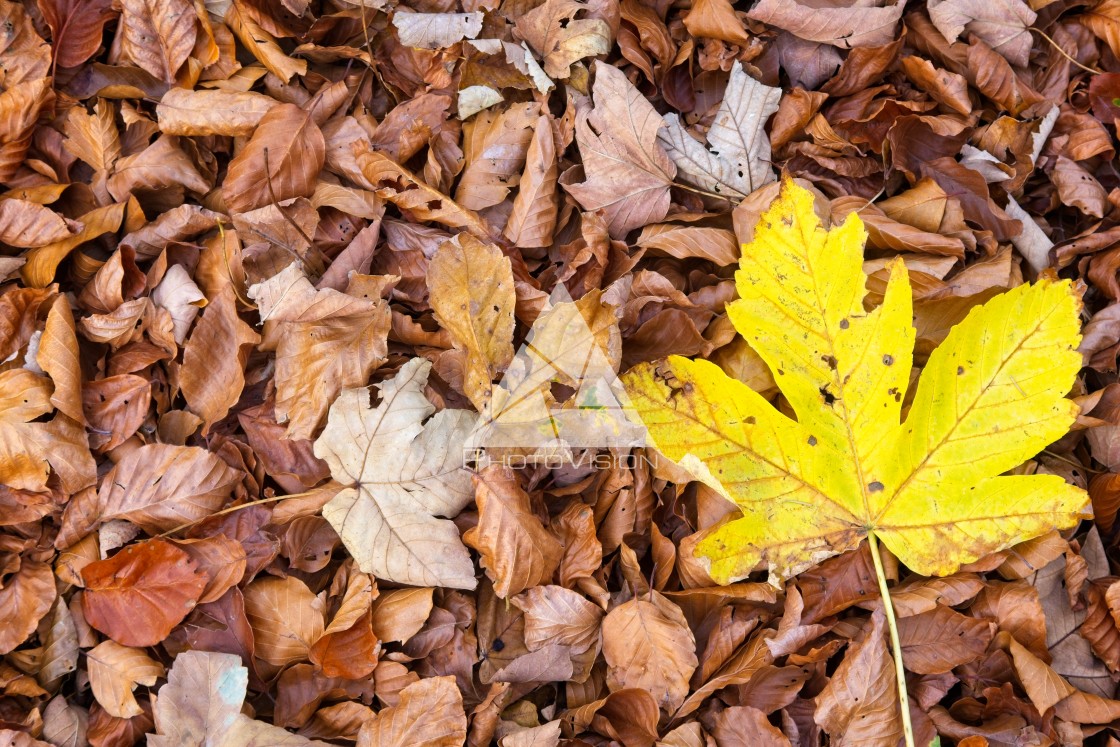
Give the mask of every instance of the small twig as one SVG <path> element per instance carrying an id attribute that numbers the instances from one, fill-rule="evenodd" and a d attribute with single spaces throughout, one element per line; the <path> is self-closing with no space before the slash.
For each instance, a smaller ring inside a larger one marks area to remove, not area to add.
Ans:
<path id="1" fill-rule="evenodd" d="M 869 547 L 875 570 L 891 641 L 899 701 L 899 706 L 903 729 L 904 740 L 906 747 L 915 747 L 914 734 L 910 715 L 908 694 L 897 623 L 882 562 L 877 538 L 874 532 L 868 532 Z"/>
<path id="2" fill-rule="evenodd" d="M 226 508 L 196 520 L 179 525 L 157 536 L 157 538 L 165 538 L 215 517 L 226 515 L 250 507 L 263 504 L 275 502 L 292 498 L 305 497 L 313 494 L 314 490 L 308 492 L 275 496 L 232 506 Z"/>
<path id="3" fill-rule="evenodd" d="M 1053 39 L 1041 29 L 1031 26 L 1029 30 L 1036 32 L 1052 45 L 1057 51 L 1069 61 L 1078 67 L 1085 71 L 1095 75 L 1099 74 L 1103 74 L 1103 71 L 1084 65 L 1074 58 L 1068 53 Z"/>

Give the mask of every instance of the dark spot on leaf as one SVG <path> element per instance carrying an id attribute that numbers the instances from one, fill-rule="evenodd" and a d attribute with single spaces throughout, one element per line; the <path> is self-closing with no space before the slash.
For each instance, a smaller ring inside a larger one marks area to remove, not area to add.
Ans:
<path id="1" fill-rule="evenodd" d="M 957 371 L 957 375 L 963 375 L 965 371 L 964 367 L 958 366 Z"/>
<path id="2" fill-rule="evenodd" d="M 884 490 L 884 484 L 878 481 L 874 481 L 868 484 L 869 491 L 873 493 L 880 492 Z"/>
<path id="3" fill-rule="evenodd" d="M 808 439 L 808 444 L 811 446 L 815 446 L 818 442 L 815 436 L 810 436 Z"/>
<path id="4" fill-rule="evenodd" d="M 892 365 L 894 361 L 893 356 L 887 354 L 883 356 L 882 362 L 888 366 Z"/>
<path id="5" fill-rule="evenodd" d="M 839 324 L 840 329 L 845 330 L 849 328 L 850 324 L 848 319 L 842 319 Z"/>

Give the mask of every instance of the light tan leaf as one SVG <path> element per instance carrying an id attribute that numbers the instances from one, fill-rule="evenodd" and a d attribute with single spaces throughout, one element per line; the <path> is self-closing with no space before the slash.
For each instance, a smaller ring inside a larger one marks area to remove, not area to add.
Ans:
<path id="1" fill-rule="evenodd" d="M 134 191 L 157 191 L 169 188 L 180 188 L 201 195 L 210 191 L 211 183 L 200 174 L 195 164 L 179 146 L 179 140 L 176 136 L 162 135 L 153 143 L 137 153 L 120 158 L 116 164 L 113 175 L 107 180 L 107 191 L 119 202 L 126 201 Z"/>
<path id="2" fill-rule="evenodd" d="M 373 628 L 378 639 L 382 641 L 403 643 L 419 632 L 427 620 L 433 608 L 433 588 L 414 588 L 393 590 L 383 593 L 373 602 Z"/>
<path id="3" fill-rule="evenodd" d="M 476 38 L 482 29 L 484 14 L 478 11 L 467 13 L 424 13 L 399 11 L 393 14 L 392 23 L 397 29 L 399 41 L 403 46 L 427 49 L 437 49 L 450 46 L 462 40 Z"/>
<path id="4" fill-rule="evenodd" d="M 49 380 L 26 369 L 11 369 L 0 373 L 0 482 L 16 489 L 37 491 L 44 490 L 49 472 L 48 459 L 45 448 L 49 435 L 43 424 L 34 421 L 52 410 L 50 399 L 52 388 Z"/>
<path id="5" fill-rule="evenodd" d="M 263 94 L 248 91 L 192 90 L 177 87 L 169 89 L 160 101 L 156 109 L 160 130 L 166 134 L 192 136 L 226 135 L 231 136 L 242 136 L 251 135 L 259 124 L 264 115 L 279 104 L 277 100 Z"/>
<path id="6" fill-rule="evenodd" d="M 390 310 L 384 300 L 358 297 L 330 289 L 316 290 L 297 264 L 293 264 L 265 282 L 250 287 L 249 296 L 257 301 L 262 321 L 267 322 L 264 349 L 276 348 L 276 416 L 279 423 L 289 423 L 288 438 L 311 438 L 322 422 L 331 403 L 343 388 L 363 386 L 373 371 L 384 362 L 387 351 L 387 337 L 391 324 Z"/>
<path id="7" fill-rule="evenodd" d="M 895 29 L 905 7 L 903 2 L 883 6 L 863 5 L 846 7 L 838 6 L 822 6 L 802 0 L 761 0 L 747 13 L 750 18 L 782 29 L 801 39 L 828 44 L 844 49 L 867 46 L 880 46 L 892 42 L 896 35 Z"/>
<path id="8" fill-rule="evenodd" d="M 310 740 L 279 727 L 251 719 L 240 712 L 247 690 L 248 672 L 238 655 L 203 651 L 185 651 L 176 656 L 166 684 L 159 689 L 154 711 L 156 733 L 146 736 L 149 747 L 183 747 L 189 745 L 221 745 L 225 747 L 330 747 L 328 743 Z"/>
<path id="9" fill-rule="evenodd" d="M 465 355 L 463 391 L 479 410 L 483 410 L 491 397 L 493 379 L 508 366 L 513 357 L 514 308 L 516 301 L 511 262 L 496 245 L 483 243 L 464 232 L 451 241 L 444 242 L 429 264 L 427 282 L 430 293 L 430 302 L 440 325 L 450 333 L 457 349 Z"/>
<path id="10" fill-rule="evenodd" d="M 331 522 L 363 572 L 395 582 L 414 585 L 475 588 L 474 566 L 454 524 L 434 516 L 455 517 L 472 499 L 470 472 L 463 467 L 464 441 L 475 425 L 475 414 L 462 410 L 444 410 L 428 419 L 435 409 L 422 393 L 432 364 L 420 356 L 406 363 L 394 378 L 380 384 L 381 404 L 371 409 L 368 389 L 344 389 L 330 409 L 327 425 L 315 445 L 315 455 L 328 463 L 333 477 L 347 486 L 323 508 L 323 516 Z"/>
<path id="11" fill-rule="evenodd" d="M 594 110 L 576 120 L 576 137 L 583 160 L 586 179 L 583 183 L 564 186 L 587 211 L 601 210 L 606 214 L 611 238 L 623 238 L 630 230 L 665 218 L 670 202 L 670 186 L 676 174 L 676 167 L 661 146 L 660 131 L 664 124 L 650 103 L 616 67 L 600 62 L 595 65 L 596 77 L 593 88 Z"/>
<path id="12" fill-rule="evenodd" d="M 201 448 L 160 444 L 148 444 L 131 451 L 117 463 L 102 483 L 97 499 L 97 514 L 101 520 L 123 519 L 138 525 L 153 535 L 205 517 L 222 507 L 241 475 L 212 453 Z"/>
<path id="13" fill-rule="evenodd" d="M 174 81 L 177 73 L 194 48 L 197 34 L 197 15 L 189 0 L 121 0 L 122 49 L 133 62 L 157 78 L 170 83 Z"/>
<path id="14" fill-rule="evenodd" d="M 683 181 L 712 192 L 742 198 L 776 179 L 772 165 L 770 142 L 764 129 L 767 121 L 778 109 L 782 89 L 764 85 L 748 75 L 740 63 L 731 68 L 731 75 L 716 117 L 707 134 L 707 148 L 687 133 L 675 112 L 665 115 L 666 128 L 658 133 L 658 141 L 675 164 Z"/>
<path id="15" fill-rule="evenodd" d="M 571 65 L 585 58 L 609 53 L 612 40 L 610 27 L 606 21 L 598 17 L 590 17 L 592 8 L 591 4 L 582 0 L 546 0 L 546 2 L 519 16 L 515 22 L 516 31 L 544 59 L 544 71 L 553 78 L 568 79 Z"/>
<path id="16" fill-rule="evenodd" d="M 480 471 L 475 478 L 475 496 L 479 513 L 479 523 L 464 534 L 464 541 L 482 554 L 481 564 L 494 583 L 494 593 L 501 598 L 507 598 L 535 586 L 550 581 L 563 555 L 563 547 L 557 539 L 546 531 L 531 509 L 529 495 L 519 486 L 515 472 L 508 467 L 494 464 Z"/>
<path id="17" fill-rule="evenodd" d="M 554 136 L 550 120 L 547 116 L 543 115 L 536 121 L 535 130 L 526 155 L 525 166 L 518 185 L 518 193 L 514 200 L 513 207 L 504 232 L 505 237 L 517 246 L 529 248 L 552 245 L 559 204 L 557 190 L 558 166 Z"/>
<path id="18" fill-rule="evenodd" d="M 689 33 L 696 37 L 716 38 L 745 48 L 750 44 L 750 38 L 743 23 L 737 16 L 729 0 L 695 0 L 687 14 L 683 17 L 683 22 Z"/>
<path id="19" fill-rule="evenodd" d="M 270 664 L 281 666 L 307 660 L 310 648 L 323 633 L 325 624 L 323 603 L 300 579 L 290 576 L 285 578 L 267 577 L 259 578 L 246 588 L 244 594 L 246 615 L 254 633 L 256 655 Z"/>
<path id="20" fill-rule="evenodd" d="M 143 713 L 132 692 L 139 683 L 150 687 L 166 673 L 164 667 L 149 657 L 142 649 L 123 646 L 111 640 L 106 640 L 88 652 L 87 657 L 90 684 L 97 702 L 111 715 L 118 718 L 130 718 Z"/>
<path id="21" fill-rule="evenodd" d="M 604 658 L 607 664 L 607 683 L 612 692 L 628 688 L 636 688 L 648 691 L 662 709 L 672 713 L 681 707 L 689 691 L 689 680 L 698 663 L 694 636 L 680 608 L 658 593 L 650 591 L 650 601 L 636 598 L 625 602 L 609 612 L 603 622 L 602 630 Z"/>
<path id="22" fill-rule="evenodd" d="M 325 162 L 326 144 L 323 135 L 309 113 L 293 104 L 282 104 L 273 108 L 264 115 L 246 147 L 230 162 L 222 193 L 227 206 L 233 211 L 244 212 L 295 197 L 308 197 L 313 194 L 317 178 Z"/>
<path id="23" fill-rule="evenodd" d="M 13 198 L 0 200 L 0 242 L 21 248 L 33 248 L 68 239 L 82 228 L 81 224 L 67 219 L 47 207 L 29 201 Z"/>
<path id="24" fill-rule="evenodd" d="M 1037 14 L 1022 0 L 932 0 L 928 5 L 930 19 L 949 44 L 955 42 L 966 30 L 982 39 L 993 49 L 1014 65 L 1026 67 L 1030 52 L 1034 44 L 1034 38 L 1028 29 L 1036 22 Z"/>
<path id="25" fill-rule="evenodd" d="M 221 214 L 193 204 L 184 204 L 162 213 L 157 218 L 138 229 L 128 232 L 121 240 L 119 246 L 131 249 L 141 258 L 150 258 L 158 256 L 170 243 L 187 241 L 216 227 L 222 218 Z"/>
<path id="26" fill-rule="evenodd" d="M 891 656 L 885 642 L 885 618 L 881 610 L 875 610 L 862 639 L 852 645 L 834 674 L 816 699 L 815 721 L 832 737 L 832 743 L 838 745 L 866 745 L 870 747 L 896 747 L 902 737 L 902 728 Z"/>
<path id="27" fill-rule="evenodd" d="M 499 112 L 488 111 L 479 115 L 465 125 L 463 149 L 466 165 L 461 175 L 455 198 L 460 205 L 471 210 L 481 210 L 498 204 L 505 200 L 511 188 L 523 172 L 528 148 L 538 116 L 539 105 L 533 103 L 519 103 Z"/>
<path id="28" fill-rule="evenodd" d="M 461 694 L 455 678 L 450 676 L 425 678 L 401 690 L 399 704 L 380 710 L 375 717 L 362 725 L 357 737 L 357 747 L 461 747 L 465 742 L 467 734 L 467 722 Z"/>
<path id="29" fill-rule="evenodd" d="M 184 397 L 192 410 L 204 420 L 203 435 L 207 433 L 211 425 L 224 418 L 240 398 L 244 384 L 244 365 L 252 346 L 260 341 L 260 337 L 238 316 L 235 295 L 232 286 L 225 286 L 206 308 L 185 347 L 180 383 Z"/>

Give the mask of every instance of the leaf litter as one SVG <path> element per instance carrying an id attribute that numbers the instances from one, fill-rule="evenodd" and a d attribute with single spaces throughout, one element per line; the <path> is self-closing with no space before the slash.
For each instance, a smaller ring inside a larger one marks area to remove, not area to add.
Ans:
<path id="1" fill-rule="evenodd" d="M 891 657 L 900 648 L 915 744 L 1110 745 L 1118 740 L 1120 432 L 1120 249 L 1120 177 L 1115 168 L 1120 92 L 1120 6 L 1112 2 L 871 3 L 565 0 L 486 2 L 68 0 L 0 1 L 0 578 L 0 741 L 19 745 L 246 744 L 754 745 L 897 744 L 905 731 Z M 794 465 L 762 482 L 757 459 L 731 455 L 739 483 L 683 455 L 720 448 L 670 420 L 649 446 L 602 426 L 675 390 L 674 409 L 709 393 L 713 422 L 735 409 L 773 431 L 758 443 Z M 850 324 L 834 351 L 789 334 L 791 297 L 799 326 Z M 955 422 L 966 438 L 932 470 L 926 449 Z M 764 501 L 796 473 L 805 500 Z M 982 418 L 953 418 L 968 392 L 981 393 Z M 482 434 L 491 463 L 461 459 Z M 824 263 L 797 276 L 798 251 Z M 1003 347 L 1021 351 L 1001 370 L 993 362 Z"/>

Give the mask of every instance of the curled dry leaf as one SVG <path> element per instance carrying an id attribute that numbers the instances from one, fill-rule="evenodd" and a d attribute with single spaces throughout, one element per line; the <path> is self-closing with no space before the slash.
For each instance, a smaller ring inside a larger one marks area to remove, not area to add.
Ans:
<path id="1" fill-rule="evenodd" d="M 295 197 L 309 197 L 314 191 L 316 180 L 325 162 L 326 143 L 322 133 L 310 113 L 292 104 L 279 104 L 264 114 L 246 146 L 231 162 L 222 189 L 223 198 L 230 211 L 245 212 Z"/>
<path id="2" fill-rule="evenodd" d="M 423 743 L 426 747 L 458 747 L 464 743 L 467 733 L 467 722 L 461 694 L 453 676 L 430 677 L 409 685 L 400 691 L 398 704 L 379 711 L 375 717 L 362 725 L 357 737 L 357 747 L 404 747 Z"/>
<path id="3" fill-rule="evenodd" d="M 65 218 L 46 207 L 39 204 L 16 198 L 11 198 L 0 201 L 0 241 L 15 247 L 28 248 L 39 247 L 67 239 L 81 229 L 82 224 Z"/>
<path id="4" fill-rule="evenodd" d="M 883 45 L 893 41 L 897 24 L 907 3 L 902 1 L 891 4 L 872 5 L 868 4 L 850 7 L 822 6 L 797 0 L 790 2 L 786 0 L 762 0 L 747 13 L 750 18 L 785 30 L 801 39 L 828 44 L 845 49 L 857 47 Z"/>
<path id="5" fill-rule="evenodd" d="M 162 98 L 155 109 L 160 129 L 164 134 L 192 136 L 218 135 L 241 136 L 251 135 L 268 112 L 279 105 L 275 99 L 262 94 L 247 91 L 230 92 L 218 90 L 200 90 L 194 91 L 183 88 L 171 88 Z"/>
<path id="6" fill-rule="evenodd" d="M 291 576 L 282 579 L 270 577 L 261 578 L 249 585 L 244 594 L 246 616 L 253 629 L 256 656 L 273 665 L 282 666 L 307 660 L 310 649 L 323 633 L 325 625 L 323 604 L 300 579 Z"/>
<path id="7" fill-rule="evenodd" d="M 463 538 L 467 545 L 479 551 L 483 568 L 494 583 L 494 592 L 501 598 L 507 598 L 551 580 L 563 553 L 563 547 L 557 539 L 548 533 L 531 510 L 529 496 L 520 486 L 513 470 L 501 465 L 490 465 L 474 476 L 475 497 L 479 513 L 479 523 L 465 534 Z"/>
<path id="8" fill-rule="evenodd" d="M 437 49 L 450 46 L 465 39 L 474 39 L 481 31 L 484 18 L 483 12 L 457 13 L 422 13 L 397 11 L 393 17 L 392 23 L 396 27 L 400 43 L 406 46 L 430 49 Z"/>
<path id="9" fill-rule="evenodd" d="M 90 684 L 97 702 L 111 715 L 118 718 L 130 718 L 143 713 L 132 692 L 140 683 L 150 687 L 165 674 L 164 667 L 152 659 L 140 649 L 123 646 L 111 640 L 107 640 L 90 650 L 87 654 Z"/>
<path id="10" fill-rule="evenodd" d="M 48 564 L 27 559 L 17 561 L 19 566 L 15 573 L 4 579 L 4 586 L 0 590 L 0 652 L 6 654 L 16 648 L 34 632 L 40 621 L 50 610 L 56 594 L 53 572 Z"/>
<path id="11" fill-rule="evenodd" d="M 111 0 L 38 0 L 37 5 L 51 31 L 55 65 L 62 68 L 76 67 L 90 58 L 101 45 L 104 26 L 116 15 Z"/>
<path id="12" fill-rule="evenodd" d="M 323 508 L 323 516 L 330 521 L 364 573 L 399 583 L 472 589 L 476 584 L 473 564 L 454 524 L 435 516 L 454 517 L 472 500 L 470 473 L 463 466 L 463 451 L 467 436 L 475 426 L 475 414 L 461 410 L 444 410 L 438 413 L 422 393 L 432 364 L 422 358 L 413 358 L 394 377 L 378 386 L 382 401 L 376 408 L 370 408 L 368 389 L 345 389 L 330 408 L 327 425 L 315 443 L 314 455 L 326 461 L 334 478 L 347 486 Z"/>
<path id="13" fill-rule="evenodd" d="M 513 358 L 514 307 L 516 300 L 511 262 L 496 245 L 483 243 L 464 232 L 451 241 L 444 242 L 429 264 L 427 282 L 430 293 L 430 301 L 438 321 L 451 335 L 457 349 L 463 352 L 463 392 L 481 412 L 491 398 L 492 382 L 509 364 Z"/>
<path id="14" fill-rule="evenodd" d="M 520 15 L 515 22 L 516 31 L 544 61 L 544 71 L 549 77 L 565 79 L 569 77 L 571 66 L 584 58 L 608 54 L 612 40 L 610 27 L 604 19 L 591 16 L 591 4 L 582 0 L 547 0 L 544 3 Z"/>
<path id="15" fill-rule="evenodd" d="M 515 197 L 512 210 L 503 235 L 514 244 L 523 247 L 543 247 L 551 244 L 556 224 L 558 209 L 557 183 L 558 167 L 554 135 L 549 119 L 543 115 L 536 121 L 525 159 L 525 167 L 518 184 L 518 193 Z"/>
<path id="16" fill-rule="evenodd" d="M 122 0 L 121 33 L 121 48 L 134 63 L 157 78 L 171 83 L 191 53 L 197 37 L 197 15 L 189 0 Z"/>
<path id="17" fill-rule="evenodd" d="M 194 562 L 186 553 L 165 541 L 157 539 L 126 547 L 111 558 L 90 563 L 81 570 L 85 588 L 82 598 L 82 612 L 88 624 L 123 646 L 142 647 L 155 645 L 164 640 L 171 631 L 194 607 L 206 586 L 206 576 L 198 571 Z"/>
<path id="18" fill-rule="evenodd" d="M 694 636 L 680 608 L 657 592 L 650 592 L 649 600 L 637 598 L 625 602 L 609 612 L 602 624 L 603 654 L 607 664 L 607 682 L 612 692 L 633 687 L 649 692 L 660 707 L 669 712 L 678 711 L 689 692 L 689 680 L 698 663 Z"/>

